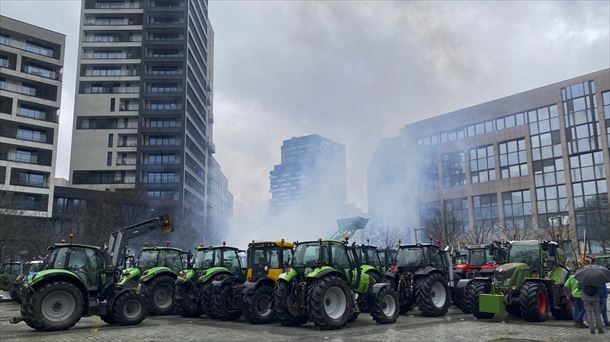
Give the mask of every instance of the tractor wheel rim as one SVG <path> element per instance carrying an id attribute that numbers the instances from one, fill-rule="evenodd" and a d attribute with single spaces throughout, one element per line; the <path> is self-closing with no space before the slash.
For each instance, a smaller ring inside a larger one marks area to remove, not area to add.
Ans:
<path id="1" fill-rule="evenodd" d="M 55 291 L 46 296 L 43 301 L 41 307 L 42 313 L 45 319 L 52 322 L 60 322 L 66 320 L 73 314 L 76 309 L 76 301 L 73 295 L 66 291 Z"/>
<path id="2" fill-rule="evenodd" d="M 154 294 L 154 302 L 156 307 L 165 309 L 171 306 L 172 302 L 172 287 L 168 284 L 162 284 L 155 289 Z"/>
<path id="3" fill-rule="evenodd" d="M 347 306 L 347 300 L 346 296 L 344 292 L 339 286 L 334 286 L 329 288 L 324 295 L 324 308 L 327 315 L 332 319 L 337 319 L 341 318 L 344 314 L 346 310 Z"/>
<path id="4" fill-rule="evenodd" d="M 442 283 L 437 281 L 432 284 L 431 289 L 431 297 L 433 305 L 438 308 L 442 308 L 445 305 L 447 296 L 445 289 L 445 288 Z"/>
<path id="5" fill-rule="evenodd" d="M 271 296 L 267 295 L 268 294 L 265 294 L 261 295 L 256 303 L 256 307 L 257 313 L 261 316 L 268 316 L 272 313 L 271 306 Z"/>
<path id="6" fill-rule="evenodd" d="M 537 296 L 538 302 L 538 310 L 540 314 L 546 313 L 547 304 L 546 301 L 546 296 L 544 292 L 543 291 L 539 291 Z"/>
<path id="7" fill-rule="evenodd" d="M 394 315 L 396 311 L 397 305 L 395 299 L 392 295 L 388 294 L 386 294 L 382 299 L 381 303 L 382 307 L 382 310 L 385 316 L 389 317 Z"/>
<path id="8" fill-rule="evenodd" d="M 129 319 L 133 319 L 137 317 L 141 314 L 142 310 L 142 306 L 141 302 L 135 299 L 128 299 L 123 305 L 122 311 L 124 316 Z"/>

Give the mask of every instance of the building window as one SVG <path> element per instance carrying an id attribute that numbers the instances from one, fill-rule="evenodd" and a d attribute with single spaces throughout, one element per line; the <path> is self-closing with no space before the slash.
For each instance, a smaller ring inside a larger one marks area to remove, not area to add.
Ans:
<path id="1" fill-rule="evenodd" d="M 472 149 L 469 151 L 470 161 L 470 168 L 471 184 L 496 180 L 494 160 L 494 155 L 493 144 Z"/>
<path id="2" fill-rule="evenodd" d="M 47 143 L 47 137 L 46 133 L 39 131 L 29 129 L 25 128 L 18 128 L 16 136 L 17 139 L 27 140 L 31 141 Z"/>
<path id="3" fill-rule="evenodd" d="M 526 176 L 528 173 L 527 160 L 525 148 L 525 139 L 523 138 L 500 143 L 498 144 L 500 156 L 500 163 L 501 177 L 502 179 L 515 177 Z"/>
<path id="4" fill-rule="evenodd" d="M 113 147 L 113 135 L 112 133 L 108 135 L 108 147 Z"/>
<path id="5" fill-rule="evenodd" d="M 505 220 L 505 225 L 512 230 L 525 229 L 531 226 L 531 207 L 530 190 L 518 190 L 520 191 L 506 192 L 502 193 L 503 205 Z"/>
<path id="6" fill-rule="evenodd" d="M 465 231 L 469 221 L 468 214 L 468 210 L 467 197 L 459 198 L 449 199 L 445 200 L 445 209 L 448 213 L 449 220 L 453 221 L 457 227 L 457 231 L 461 233 Z"/>
<path id="7" fill-rule="evenodd" d="M 150 91 L 153 92 L 162 92 L 160 93 L 167 92 L 177 92 L 178 88 L 176 83 L 155 83 L 151 85 Z"/>
<path id="8" fill-rule="evenodd" d="M 163 197 L 165 198 L 170 197 L 174 197 L 174 191 L 172 190 L 151 190 L 147 191 L 147 196 L 152 197 Z"/>
<path id="9" fill-rule="evenodd" d="M 171 146 L 176 145 L 176 137 L 174 136 L 149 136 L 148 141 L 150 146 Z"/>
<path id="10" fill-rule="evenodd" d="M 498 222 L 497 194 L 487 194 L 485 195 L 472 196 L 473 212 L 474 225 L 481 228 L 489 228 L 494 226 Z"/>
<path id="11" fill-rule="evenodd" d="M 528 112 L 530 133 L 532 146 L 532 160 L 536 161 L 538 160 L 561 157 L 562 155 L 559 120 L 556 105 L 545 107 L 534 110 Z"/>
<path id="12" fill-rule="evenodd" d="M 148 172 L 147 175 L 147 183 L 171 183 L 175 182 L 175 173 L 173 172 Z"/>
<path id="13" fill-rule="evenodd" d="M 451 152 L 442 155 L 443 179 L 443 187 L 451 187 L 461 185 L 463 185 L 465 180 L 464 159 L 464 152 Z"/>
<path id="14" fill-rule="evenodd" d="M 607 91 L 603 93 L 602 92 L 603 108 L 606 121 L 606 131 L 608 143 L 608 147 L 610 147 L 610 91 Z"/>
<path id="15" fill-rule="evenodd" d="M 595 108 L 597 107 L 595 95 L 595 86 L 593 81 L 580 83 L 561 89 L 565 116 L 566 132 L 566 136 L 569 154 L 575 154 L 600 149 L 600 141 L 599 134 L 600 128 Z"/>
<path id="16" fill-rule="evenodd" d="M 154 165 L 169 164 L 174 164 L 176 161 L 176 156 L 173 154 L 150 154 L 146 157 L 145 162 L 148 164 Z"/>
<path id="17" fill-rule="evenodd" d="M 149 127 L 154 128 L 173 128 L 177 126 L 177 120 L 175 119 L 150 119 L 149 122 Z"/>
<path id="18" fill-rule="evenodd" d="M 107 166 L 111 166 L 112 164 L 112 152 L 108 152 L 107 155 Z"/>

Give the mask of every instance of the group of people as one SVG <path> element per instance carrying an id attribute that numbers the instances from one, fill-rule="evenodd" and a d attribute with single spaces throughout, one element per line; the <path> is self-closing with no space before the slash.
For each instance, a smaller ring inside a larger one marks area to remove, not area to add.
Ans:
<path id="1" fill-rule="evenodd" d="M 581 328 L 589 328 L 592 334 L 596 333 L 596 328 L 599 333 L 604 333 L 604 326 L 609 327 L 607 303 L 608 297 L 608 289 L 605 284 L 598 287 L 592 286 L 581 286 L 572 274 L 565 283 L 564 288 L 569 292 L 568 296 L 572 303 L 573 314 L 573 318 L 575 322 L 575 326 Z M 587 323 L 585 326 L 585 319 Z"/>

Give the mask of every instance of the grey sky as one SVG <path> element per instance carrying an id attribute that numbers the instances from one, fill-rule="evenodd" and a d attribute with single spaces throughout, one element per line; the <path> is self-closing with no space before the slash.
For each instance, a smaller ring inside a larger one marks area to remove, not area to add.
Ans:
<path id="1" fill-rule="evenodd" d="M 345 144 L 347 148 L 348 199 L 366 210 L 366 170 L 377 144 L 382 137 L 394 136 L 407 123 L 608 67 L 610 63 L 610 13 L 608 1 L 580 2 L 346 2 L 214 1 L 210 7 L 210 15 L 215 32 L 215 140 L 217 155 L 235 197 L 237 217 L 263 211 L 268 199 L 268 171 L 279 161 L 281 140 L 295 136 L 316 133 Z M 58 176 L 67 177 L 80 5 L 77 1 L 20 1 L 0 0 L 0 9 L 3 14 L 67 34 L 67 49 L 62 102 Z"/>

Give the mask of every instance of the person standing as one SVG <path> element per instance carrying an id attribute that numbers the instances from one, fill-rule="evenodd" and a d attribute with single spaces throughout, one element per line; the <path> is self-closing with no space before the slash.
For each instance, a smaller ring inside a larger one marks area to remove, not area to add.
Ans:
<path id="1" fill-rule="evenodd" d="M 605 326 L 608 327 L 610 326 L 610 323 L 608 319 L 607 303 L 608 297 L 608 289 L 606 285 L 602 285 L 600 289 L 600 301 L 599 299 L 601 315 Z"/>
<path id="2" fill-rule="evenodd" d="M 572 300 L 574 325 L 580 328 L 587 328 L 584 324 L 584 318 L 585 312 L 583 303 L 582 298 L 583 294 L 575 277 L 572 274 L 565 283 L 564 287 L 570 291 L 570 295 Z"/>
<path id="3" fill-rule="evenodd" d="M 600 310 L 600 294 L 602 288 L 590 285 L 588 285 L 583 287 L 583 292 L 582 299 L 586 312 L 587 320 L 591 334 L 595 334 L 596 328 L 597 326 L 597 330 L 600 334 L 604 332 Z M 605 283 L 601 285 L 605 288 Z"/>

